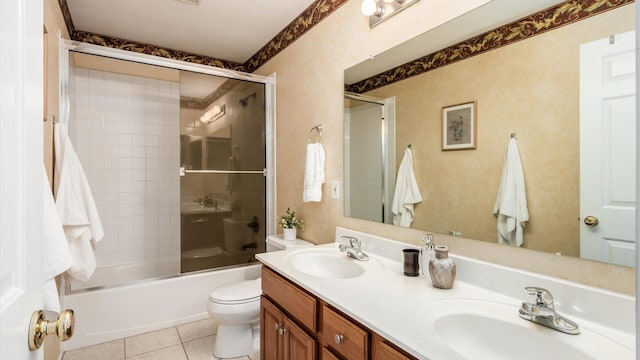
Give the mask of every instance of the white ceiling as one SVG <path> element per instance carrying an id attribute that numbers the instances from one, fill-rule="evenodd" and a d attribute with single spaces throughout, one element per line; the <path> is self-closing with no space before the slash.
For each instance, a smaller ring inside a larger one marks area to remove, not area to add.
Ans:
<path id="1" fill-rule="evenodd" d="M 243 63 L 247 60 L 308 7 L 314 0 L 203 0 L 196 6 L 177 0 L 66 0 L 75 29 L 134 41 L 211 57 Z"/>

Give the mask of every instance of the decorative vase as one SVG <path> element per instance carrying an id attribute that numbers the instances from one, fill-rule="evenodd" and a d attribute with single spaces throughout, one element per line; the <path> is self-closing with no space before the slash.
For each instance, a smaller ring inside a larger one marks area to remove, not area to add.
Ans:
<path id="1" fill-rule="evenodd" d="M 296 241 L 296 237 L 297 229 L 295 228 L 284 228 L 283 231 L 283 240 L 287 241 L 291 241 L 295 242 Z"/>
<path id="2" fill-rule="evenodd" d="M 454 261 L 448 257 L 448 246 L 435 246 L 435 259 L 431 259 L 429 263 L 429 271 L 433 286 L 442 289 L 451 289 L 455 280 L 456 270 L 456 265 Z"/>

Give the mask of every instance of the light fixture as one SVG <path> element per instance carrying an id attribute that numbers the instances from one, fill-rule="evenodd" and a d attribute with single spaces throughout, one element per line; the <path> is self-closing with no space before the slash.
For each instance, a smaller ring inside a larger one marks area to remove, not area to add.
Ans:
<path id="1" fill-rule="evenodd" d="M 377 4 L 376 0 L 363 0 L 362 4 L 361 5 L 361 9 L 362 13 L 366 16 L 371 16 L 377 13 L 382 8 Z"/>
<path id="2" fill-rule="evenodd" d="M 363 0 L 361 7 L 362 13 L 369 18 L 369 26 L 372 28 L 382 22 L 417 2 L 418 0 Z"/>
<path id="3" fill-rule="evenodd" d="M 224 115 L 225 113 L 225 105 L 217 106 L 217 105 L 212 107 L 208 110 L 200 117 L 200 121 L 203 123 L 209 123 L 214 121 L 218 119 Z"/>

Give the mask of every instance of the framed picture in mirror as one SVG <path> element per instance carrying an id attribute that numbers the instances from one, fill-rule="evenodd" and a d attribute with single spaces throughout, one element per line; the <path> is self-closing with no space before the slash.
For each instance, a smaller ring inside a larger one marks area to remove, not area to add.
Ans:
<path id="1" fill-rule="evenodd" d="M 442 112 L 442 151 L 451 150 L 477 149 L 476 136 L 476 101 L 443 107 Z"/>

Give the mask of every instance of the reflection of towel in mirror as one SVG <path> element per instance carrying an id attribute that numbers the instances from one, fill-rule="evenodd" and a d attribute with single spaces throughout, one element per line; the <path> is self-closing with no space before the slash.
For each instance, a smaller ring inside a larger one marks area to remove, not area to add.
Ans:
<path id="1" fill-rule="evenodd" d="M 102 239 L 104 232 L 93 196 L 81 164 L 74 150 L 67 133 L 67 127 L 63 124 L 56 124 L 54 129 L 55 159 L 56 167 L 54 183 L 57 210 L 60 217 L 73 259 L 73 264 L 67 272 L 71 277 L 84 281 L 88 280 L 94 272 L 96 265 L 96 261 L 91 241 L 97 242 Z"/>
<path id="2" fill-rule="evenodd" d="M 325 152 L 321 143 L 308 143 L 306 149 L 306 153 L 304 179 L 303 202 L 320 202 L 322 197 L 322 185 L 325 181 Z"/>
<path id="3" fill-rule="evenodd" d="M 514 246 L 521 246 L 523 242 L 523 228 L 529 219 L 526 196 L 525 182 L 523 170 L 516 139 L 512 138 L 509 142 L 507 150 L 505 155 L 501 180 L 499 189 L 493 211 L 494 215 L 498 216 L 497 227 L 497 237 L 498 243 L 507 244 Z"/>
<path id="4" fill-rule="evenodd" d="M 409 228 L 414 218 L 414 204 L 421 202 L 423 200 L 418 186 L 413 167 L 412 151 L 408 148 L 405 150 L 403 158 L 399 167 L 391 210 L 393 214 L 393 224 Z"/>
<path id="5" fill-rule="evenodd" d="M 43 168 L 43 239 L 43 278 L 44 282 L 43 287 L 43 309 L 59 313 L 60 309 L 59 297 L 55 277 L 70 268 L 72 264 L 72 258 L 67 241 L 54 201 L 47 176 Z"/>

